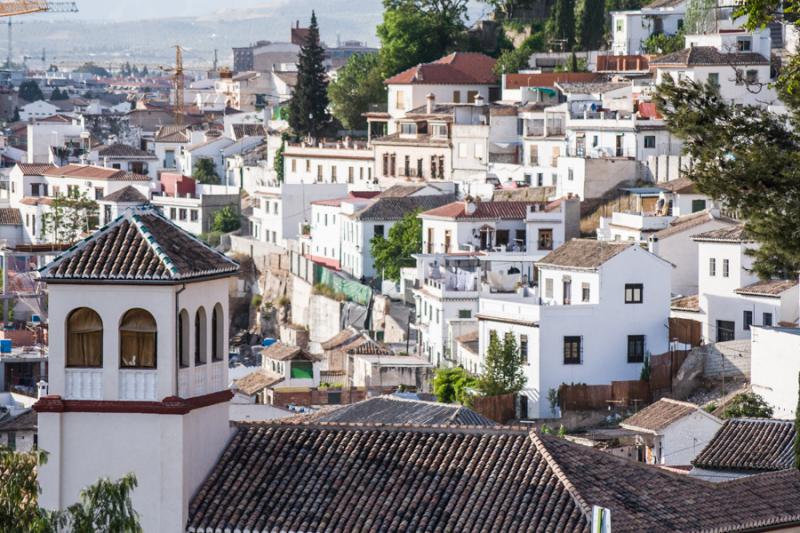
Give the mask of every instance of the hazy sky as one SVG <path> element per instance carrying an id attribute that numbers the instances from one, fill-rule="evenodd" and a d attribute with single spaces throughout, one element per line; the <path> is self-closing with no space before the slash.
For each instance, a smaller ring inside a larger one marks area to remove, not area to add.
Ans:
<path id="1" fill-rule="evenodd" d="M 268 0 L 142 0 L 76 0 L 80 12 L 77 16 L 86 19 L 115 20 L 133 20 L 159 17 L 192 16 L 205 15 L 229 8 L 248 8 L 272 3 Z"/>

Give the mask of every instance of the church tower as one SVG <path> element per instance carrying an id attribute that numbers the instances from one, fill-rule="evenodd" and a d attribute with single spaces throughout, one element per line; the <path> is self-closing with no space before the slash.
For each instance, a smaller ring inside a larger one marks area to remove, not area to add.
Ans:
<path id="1" fill-rule="evenodd" d="M 116 479 L 133 472 L 139 482 L 131 497 L 146 533 L 183 531 L 190 499 L 218 458 L 230 436 L 228 408 L 228 338 L 230 278 L 238 273 L 238 264 L 177 227 L 151 207 L 131 209 L 67 251 L 40 272 L 49 290 L 49 394 L 37 403 L 40 448 L 49 454 L 47 463 L 40 468 L 41 506 L 60 510 L 78 501 L 80 490 L 102 477 Z"/>

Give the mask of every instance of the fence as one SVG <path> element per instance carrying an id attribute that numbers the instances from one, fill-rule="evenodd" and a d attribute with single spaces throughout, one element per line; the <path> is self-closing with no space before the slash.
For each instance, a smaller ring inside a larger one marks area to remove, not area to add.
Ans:
<path id="1" fill-rule="evenodd" d="M 499 423 L 504 424 L 516 418 L 515 399 L 515 394 L 507 394 L 496 396 L 478 397 L 474 399 L 472 409 L 478 413 L 486 417 Z"/>
<path id="2" fill-rule="evenodd" d="M 689 351 L 674 351 L 650 357 L 650 389 L 654 397 L 663 395 L 672 391 L 672 382 L 688 355 Z"/>
<path id="3" fill-rule="evenodd" d="M 570 385 L 562 384 L 559 390 L 559 400 L 562 411 L 605 409 L 612 405 L 623 407 L 646 404 L 650 401 L 650 387 L 648 382 L 637 380 L 631 381 L 616 381 L 606 385 L 597 385 L 575 384 Z"/>
<path id="4" fill-rule="evenodd" d="M 313 268 L 314 272 L 314 284 L 321 284 L 328 287 L 337 293 L 343 293 L 349 300 L 365 306 L 369 305 L 372 295 L 372 290 L 371 288 L 356 281 L 349 280 L 342 277 L 333 271 L 321 265 L 315 264 Z"/>
<path id="5" fill-rule="evenodd" d="M 691 346 L 700 346 L 702 342 L 702 326 L 700 322 L 694 320 L 678 318 L 670 318 L 669 323 L 670 339 Z"/>

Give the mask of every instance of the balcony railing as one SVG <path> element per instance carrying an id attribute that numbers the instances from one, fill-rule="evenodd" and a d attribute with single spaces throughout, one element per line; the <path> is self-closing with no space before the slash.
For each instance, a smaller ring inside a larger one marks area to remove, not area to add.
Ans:
<path id="1" fill-rule="evenodd" d="M 153 401 L 157 400 L 157 370 L 121 370 L 119 376 L 119 398 L 122 400 Z"/>
<path id="2" fill-rule="evenodd" d="M 77 368 L 73 369 L 69 368 L 65 370 L 65 399 L 80 400 L 101 400 L 103 392 L 102 380 L 103 376 L 103 370 L 99 368 L 95 369 Z"/>
<path id="3" fill-rule="evenodd" d="M 178 396 L 182 398 L 187 398 L 201 396 L 226 389 L 224 366 L 224 361 L 218 361 L 199 366 L 179 369 L 178 376 Z M 209 379 L 209 369 L 211 374 Z"/>

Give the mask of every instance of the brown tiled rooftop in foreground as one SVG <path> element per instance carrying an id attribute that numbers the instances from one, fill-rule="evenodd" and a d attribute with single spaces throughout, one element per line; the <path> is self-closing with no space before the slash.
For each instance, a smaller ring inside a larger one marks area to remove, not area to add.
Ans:
<path id="1" fill-rule="evenodd" d="M 795 437 L 794 421 L 783 420 L 742 418 L 727 420 L 711 441 L 692 463 L 695 467 L 712 470 L 753 471 L 772 471 L 794 468 L 793 442 Z"/>

